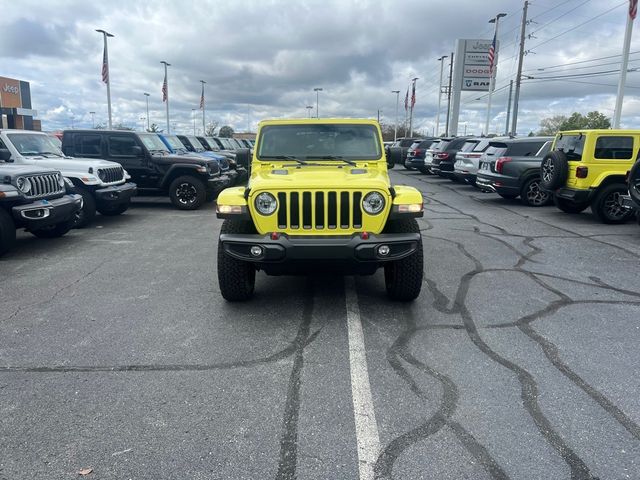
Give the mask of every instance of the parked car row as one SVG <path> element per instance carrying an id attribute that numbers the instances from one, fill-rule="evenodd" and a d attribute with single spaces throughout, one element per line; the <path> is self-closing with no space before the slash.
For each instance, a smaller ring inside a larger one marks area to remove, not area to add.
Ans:
<path id="1" fill-rule="evenodd" d="M 175 136 L 119 130 L 70 130 L 63 132 L 61 145 L 54 138 L 43 132 L 1 129 L 0 134 L 0 255 L 9 250 L 15 241 L 16 229 L 23 228 L 39 237 L 56 237 L 64 235 L 72 228 L 81 228 L 91 223 L 97 213 L 110 216 L 124 213 L 129 207 L 132 197 L 140 192 L 167 195 L 176 208 L 186 210 L 199 208 L 207 201 L 212 201 L 222 189 L 247 181 L 247 170 L 235 164 L 235 149 L 245 148 L 245 144 L 222 144 L 212 137 Z"/>
<path id="2" fill-rule="evenodd" d="M 506 199 L 519 198 L 525 206 L 540 207 L 553 204 L 564 213 L 580 213 L 589 207 L 596 218 L 603 223 L 612 224 L 623 223 L 633 218 L 640 209 L 640 168 L 637 163 L 640 146 L 640 131 L 628 130 L 584 130 L 559 132 L 555 137 L 500 137 L 488 138 L 458 137 L 416 140 L 409 149 L 404 164 L 405 168 L 418 170 L 424 174 L 437 175 L 454 181 L 467 183 L 485 192 L 496 193 Z"/>

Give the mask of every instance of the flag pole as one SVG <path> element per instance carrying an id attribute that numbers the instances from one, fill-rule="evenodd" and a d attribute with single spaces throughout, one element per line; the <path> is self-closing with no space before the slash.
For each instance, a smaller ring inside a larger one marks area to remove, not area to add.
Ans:
<path id="1" fill-rule="evenodd" d="M 203 126 L 202 136 L 206 136 L 205 127 L 205 104 L 204 89 L 204 85 L 207 83 L 201 79 L 200 82 L 202 85 L 201 103 L 202 115 L 202 128 Z"/>
<path id="2" fill-rule="evenodd" d="M 624 91 L 626 80 L 626 76 L 628 68 L 629 52 L 633 26 L 633 21 L 637 12 L 637 0 L 630 0 L 624 39 L 621 68 L 614 113 L 613 123 L 612 128 L 616 129 L 620 128 L 620 123 L 622 106 L 624 95 Z"/>
<path id="3" fill-rule="evenodd" d="M 484 135 L 488 135 L 489 133 L 492 101 L 492 96 L 495 85 L 495 80 L 497 68 L 498 52 L 498 39 L 499 19 L 507 15 L 501 12 L 488 22 L 491 23 L 495 23 L 494 39 L 493 41 L 494 59 L 490 66 L 490 82 L 488 95 L 487 112 Z"/>
<path id="4" fill-rule="evenodd" d="M 108 57 L 108 46 L 107 37 L 114 37 L 114 35 L 109 33 L 104 30 L 100 29 L 96 29 L 96 32 L 102 33 L 104 42 L 103 61 L 103 67 L 102 76 L 103 80 L 106 84 L 107 90 L 108 121 L 108 128 L 112 130 L 112 113 L 111 104 L 110 81 L 110 73 Z"/>
<path id="5" fill-rule="evenodd" d="M 170 126 L 169 103 L 169 93 L 168 84 L 167 67 L 171 65 L 165 61 L 160 61 L 164 66 L 164 70 L 165 74 L 163 86 L 163 98 L 166 102 L 166 120 L 167 134 L 170 134 Z"/>

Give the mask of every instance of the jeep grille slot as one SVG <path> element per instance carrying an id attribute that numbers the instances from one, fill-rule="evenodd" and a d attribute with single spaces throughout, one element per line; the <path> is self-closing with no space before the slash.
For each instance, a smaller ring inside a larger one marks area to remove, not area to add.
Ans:
<path id="1" fill-rule="evenodd" d="M 289 209 L 290 217 L 290 222 L 289 224 L 292 229 L 296 229 L 300 227 L 299 214 L 300 210 L 299 199 L 299 192 L 292 192 L 290 200 L 290 211 Z"/>
<path id="2" fill-rule="evenodd" d="M 120 181 L 124 178 L 124 173 L 122 167 L 108 167 L 106 168 L 100 168 L 98 171 L 98 176 L 102 182 L 107 183 L 112 183 Z"/>
<path id="3" fill-rule="evenodd" d="M 316 192 L 315 197 L 315 223 L 317 229 L 323 229 L 325 226 L 325 218 L 324 213 L 325 211 L 324 192 Z"/>
<path id="4" fill-rule="evenodd" d="M 341 192 L 340 197 L 340 226 L 343 230 L 349 228 L 350 224 L 350 220 L 349 216 L 350 216 L 349 192 Z"/>
<path id="5" fill-rule="evenodd" d="M 31 189 L 27 197 L 30 198 L 36 198 L 65 193 L 65 188 L 59 185 L 59 173 L 53 173 L 51 174 L 44 174 L 27 177 L 31 187 Z"/>
<path id="6" fill-rule="evenodd" d="M 287 194 L 281 191 L 278 195 L 278 202 L 279 206 L 278 213 L 278 228 L 285 229 L 287 228 Z"/>
<path id="7" fill-rule="evenodd" d="M 303 192 L 303 228 L 307 229 L 311 229 L 313 225 L 312 220 L 312 209 L 311 192 Z"/>
<path id="8" fill-rule="evenodd" d="M 336 192 L 328 192 L 328 228 L 333 229 L 337 228 L 337 203 L 336 196 L 337 198 Z"/>
<path id="9" fill-rule="evenodd" d="M 354 228 L 362 228 L 362 213 L 361 206 L 362 192 L 355 192 L 353 195 L 353 209 L 352 207 L 353 215 L 353 221 L 352 223 Z"/>

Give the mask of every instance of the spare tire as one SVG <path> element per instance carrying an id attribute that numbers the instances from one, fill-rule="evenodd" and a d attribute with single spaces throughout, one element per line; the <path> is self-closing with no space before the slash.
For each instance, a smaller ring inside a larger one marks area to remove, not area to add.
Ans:
<path id="1" fill-rule="evenodd" d="M 561 151 L 556 150 L 548 153 L 542 160 L 540 170 L 540 185 L 546 190 L 553 191 L 564 185 L 568 177 L 568 163 L 566 155 Z"/>
<path id="2" fill-rule="evenodd" d="M 629 173 L 628 188 L 629 194 L 632 198 L 636 205 L 640 208 L 640 160 L 636 162 Z"/>

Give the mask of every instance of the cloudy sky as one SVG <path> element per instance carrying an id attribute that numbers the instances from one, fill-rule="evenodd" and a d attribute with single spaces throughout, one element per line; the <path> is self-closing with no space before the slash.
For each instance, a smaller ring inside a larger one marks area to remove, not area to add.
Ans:
<path id="1" fill-rule="evenodd" d="M 46 130 L 91 126 L 91 111 L 95 111 L 95 123 L 107 123 L 106 89 L 101 80 L 102 38 L 94 29 L 102 28 L 116 35 L 109 42 L 113 121 L 141 129 L 146 111 L 144 92 L 150 92 L 150 121 L 165 126 L 166 120 L 161 94 L 164 60 L 168 61 L 172 129 L 181 132 L 193 132 L 192 109 L 198 109 L 201 79 L 206 81 L 207 120 L 230 125 L 237 131 L 254 130 L 257 122 L 263 118 L 308 116 L 307 104 L 315 106 L 314 86 L 323 88 L 319 95 L 319 116 L 376 117 L 379 109 L 382 122 L 394 123 L 396 98 L 391 90 L 401 90 L 400 117 L 404 116 L 403 97 L 410 79 L 418 76 L 414 124 L 421 132 L 433 132 L 438 100 L 439 56 L 451 54 L 457 38 L 493 38 L 493 27 L 487 21 L 498 12 L 508 13 L 500 23 L 500 52 L 490 131 L 504 131 L 509 80 L 515 77 L 522 0 L 370 0 L 305 0 L 124 1 L 94 2 L 62 0 L 13 2 L 3 0 L 0 18 L 0 75 L 30 81 L 34 106 Z M 530 5 L 524 71 L 530 78 L 522 86 L 518 131 L 525 134 L 538 128 L 540 119 L 554 115 L 599 110 L 612 117 L 629 0 L 533 0 Z M 640 27 L 636 26 L 631 46 L 629 73 L 622 121 L 623 127 L 635 127 L 640 121 Z M 463 92 L 459 132 L 481 133 L 486 115 L 486 98 L 476 92 Z"/>

